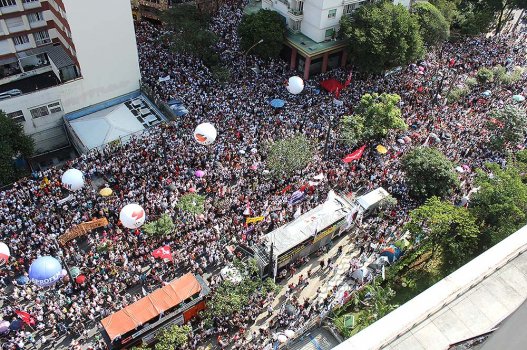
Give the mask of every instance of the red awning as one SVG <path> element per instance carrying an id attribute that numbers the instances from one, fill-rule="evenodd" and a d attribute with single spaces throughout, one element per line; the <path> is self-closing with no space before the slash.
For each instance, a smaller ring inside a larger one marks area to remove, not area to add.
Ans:
<path id="1" fill-rule="evenodd" d="M 325 90 L 332 93 L 336 91 L 338 89 L 339 91 L 343 89 L 344 87 L 344 85 L 342 83 L 335 79 L 329 79 L 327 80 L 321 81 L 320 84 Z"/>

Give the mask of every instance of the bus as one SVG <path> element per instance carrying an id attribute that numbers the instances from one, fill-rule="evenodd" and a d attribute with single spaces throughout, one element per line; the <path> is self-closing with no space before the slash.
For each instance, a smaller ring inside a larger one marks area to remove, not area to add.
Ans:
<path id="1" fill-rule="evenodd" d="M 101 320 L 102 327 L 101 332 L 103 339 L 110 350 L 119 349 L 128 349 L 142 344 L 147 345 L 155 343 L 156 336 L 162 329 L 171 325 L 181 325 L 187 322 L 205 308 L 205 297 L 210 293 L 210 289 L 201 276 L 188 273 L 183 276 L 156 290 L 145 297 Z"/>

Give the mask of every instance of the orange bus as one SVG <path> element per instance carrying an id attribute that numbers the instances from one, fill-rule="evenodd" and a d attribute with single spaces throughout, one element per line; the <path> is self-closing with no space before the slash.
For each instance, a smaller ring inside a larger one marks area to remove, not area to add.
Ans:
<path id="1" fill-rule="evenodd" d="M 156 290 L 147 296 L 101 320 L 102 328 L 101 333 L 109 349 L 127 349 L 140 344 L 154 344 L 157 332 L 170 325 L 180 325 L 188 321 L 205 308 L 205 297 L 209 294 L 210 290 L 201 276 L 188 273 L 180 278 L 174 280 L 167 285 Z"/>

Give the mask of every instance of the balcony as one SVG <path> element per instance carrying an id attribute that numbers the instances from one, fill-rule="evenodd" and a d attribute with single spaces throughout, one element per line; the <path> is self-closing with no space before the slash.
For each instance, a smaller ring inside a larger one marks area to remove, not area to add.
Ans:
<path id="1" fill-rule="evenodd" d="M 47 24 L 45 20 L 38 20 L 40 21 L 29 22 L 30 27 L 31 29 L 41 27 L 48 25 Z"/>
<path id="2" fill-rule="evenodd" d="M 23 5 L 24 10 L 27 10 L 36 8 L 41 7 L 40 1 L 33 1 L 29 2 L 24 2 Z"/>
<path id="3" fill-rule="evenodd" d="M 296 22 L 297 21 L 301 21 L 303 18 L 303 11 L 301 10 L 292 9 L 288 9 L 288 17 L 292 20 Z"/>

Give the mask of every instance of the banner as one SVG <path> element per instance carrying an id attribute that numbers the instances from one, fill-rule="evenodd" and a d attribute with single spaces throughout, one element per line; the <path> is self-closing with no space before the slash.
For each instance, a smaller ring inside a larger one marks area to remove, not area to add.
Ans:
<path id="1" fill-rule="evenodd" d="M 90 231 L 94 229 L 108 225 L 108 220 L 105 218 L 102 218 L 94 220 L 88 222 L 84 222 L 69 229 L 65 234 L 61 235 L 58 239 L 59 244 L 63 245 L 67 242 L 73 239 L 86 234 Z"/>
<path id="2" fill-rule="evenodd" d="M 258 217 L 250 217 L 246 218 L 246 224 L 256 223 L 260 221 L 264 220 L 265 217 L 264 216 L 260 216 Z"/>

